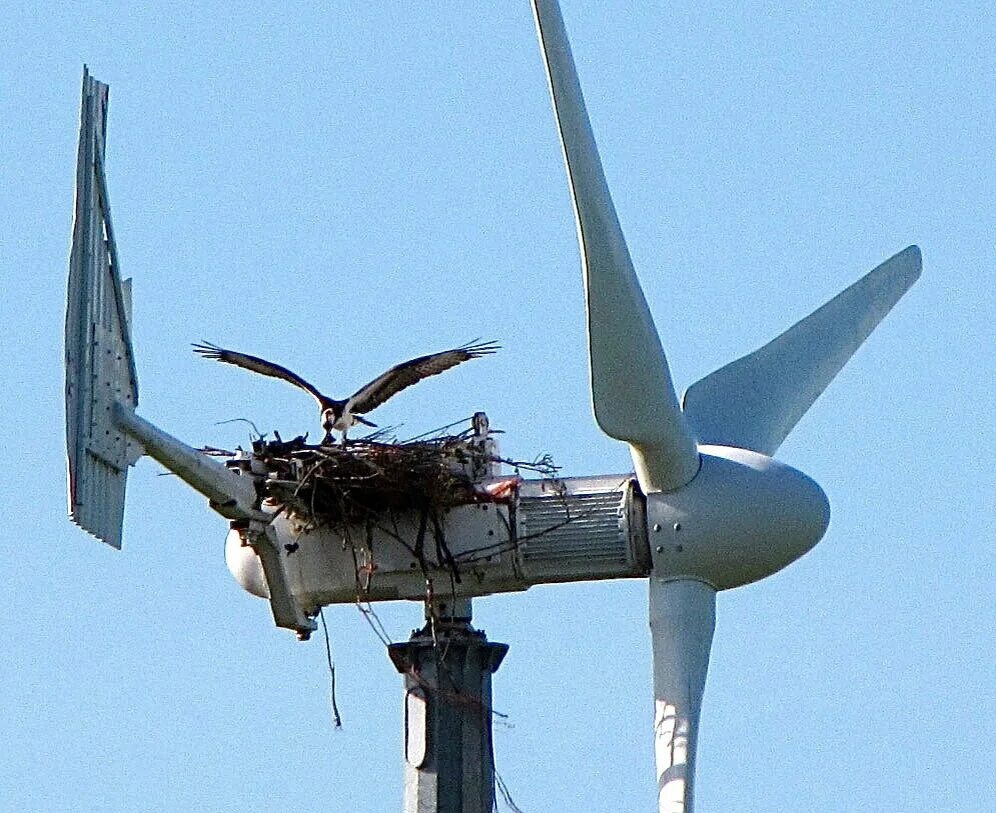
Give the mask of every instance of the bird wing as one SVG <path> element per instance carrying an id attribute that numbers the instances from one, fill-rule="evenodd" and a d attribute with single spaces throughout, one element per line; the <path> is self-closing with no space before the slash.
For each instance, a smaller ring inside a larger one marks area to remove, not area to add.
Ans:
<path id="1" fill-rule="evenodd" d="M 440 373 L 465 361 L 494 353 L 500 346 L 494 342 L 475 343 L 471 342 L 460 347 L 433 354 L 418 357 L 396 365 L 360 389 L 348 399 L 346 409 L 353 414 L 361 414 L 372 410 L 399 392 L 423 379 Z"/>
<path id="2" fill-rule="evenodd" d="M 326 402 L 333 400 L 326 397 L 310 383 L 288 369 L 282 366 L 258 357 L 222 348 L 206 342 L 199 344 L 193 344 L 194 352 L 205 358 L 211 359 L 234 365 L 260 374 L 284 380 L 306 391 L 316 398 L 322 408 L 326 408 Z"/>

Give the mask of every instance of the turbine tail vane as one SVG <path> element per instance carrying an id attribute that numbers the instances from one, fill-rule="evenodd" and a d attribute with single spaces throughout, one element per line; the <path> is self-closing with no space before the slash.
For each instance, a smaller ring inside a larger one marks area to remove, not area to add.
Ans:
<path id="1" fill-rule="evenodd" d="M 108 88 L 84 70 L 74 226 L 68 276 L 65 341 L 66 361 L 66 419 L 70 517 L 82 527 L 113 547 L 120 548 L 128 468 L 147 453 L 210 499 L 216 511 L 231 519 L 260 519 L 262 515 L 256 510 L 257 494 L 251 478 L 240 476 L 210 457 L 190 447 L 135 414 L 138 392 L 131 336 L 131 280 L 122 280 L 111 220 L 104 161 Z"/>
<path id="2" fill-rule="evenodd" d="M 701 442 L 750 449 L 772 456 L 785 438 L 868 336 L 921 274 L 921 256 L 918 248 L 912 245 L 885 262 L 760 349 L 713 372 L 690 387 L 683 398 L 684 411 Z"/>
<path id="3" fill-rule="evenodd" d="M 96 80 L 84 70 L 74 218 L 69 274 L 65 332 L 66 378 L 66 418 L 69 514 L 76 523 L 108 544 L 120 549 L 127 471 L 141 453 L 139 447 L 113 423 L 112 412 L 116 400 L 133 408 L 139 398 L 130 334 L 130 280 L 121 280 L 103 164 L 109 86 Z"/>
<path id="4" fill-rule="evenodd" d="M 630 443 L 640 482 L 645 491 L 672 491 L 693 478 L 699 465 L 695 442 L 680 409 L 661 342 L 634 269 L 603 172 L 559 7 L 548 0 L 534 0 L 533 6 L 567 170 L 577 223 L 585 286 L 593 410 L 599 427 L 610 436 Z"/>

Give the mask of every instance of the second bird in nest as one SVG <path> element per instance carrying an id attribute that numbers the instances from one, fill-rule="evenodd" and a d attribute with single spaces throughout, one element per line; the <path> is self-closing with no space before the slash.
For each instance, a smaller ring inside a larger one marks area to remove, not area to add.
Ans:
<path id="1" fill-rule="evenodd" d="M 469 343 L 456 348 L 418 357 L 396 365 L 368 383 L 346 399 L 334 399 L 322 393 L 313 385 L 285 367 L 258 357 L 222 348 L 206 342 L 193 345 L 195 352 L 204 357 L 235 365 L 254 372 L 284 380 L 308 392 L 319 402 L 322 426 L 325 431 L 324 443 L 331 442 L 333 430 L 341 432 L 344 443 L 348 429 L 358 423 L 372 427 L 376 425 L 362 417 L 402 390 L 425 378 L 438 374 L 467 360 L 494 353 L 500 346 L 492 341 L 481 343 Z"/>

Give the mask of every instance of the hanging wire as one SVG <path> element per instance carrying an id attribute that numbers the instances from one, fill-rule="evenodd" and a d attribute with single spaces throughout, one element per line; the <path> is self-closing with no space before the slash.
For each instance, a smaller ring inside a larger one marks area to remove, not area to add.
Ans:
<path id="1" fill-rule="evenodd" d="M 390 646 L 393 642 L 383 623 L 377 614 L 370 602 L 357 599 L 355 605 L 383 645 Z"/>
<path id="2" fill-rule="evenodd" d="M 340 729 L 343 727 L 340 713 L 337 705 L 336 692 L 336 679 L 335 668 L 332 656 L 329 632 L 324 615 L 323 609 L 319 607 L 319 617 L 323 628 L 327 659 L 330 676 L 330 706 L 335 728 Z"/>
<path id="3" fill-rule="evenodd" d="M 509 789 L 496 769 L 494 773 L 496 785 L 503 801 L 508 808 L 513 813 L 523 813 L 523 811 L 516 805 L 511 796 Z M 498 809 L 498 804 L 497 797 L 495 797 L 493 810 L 497 813 Z"/>

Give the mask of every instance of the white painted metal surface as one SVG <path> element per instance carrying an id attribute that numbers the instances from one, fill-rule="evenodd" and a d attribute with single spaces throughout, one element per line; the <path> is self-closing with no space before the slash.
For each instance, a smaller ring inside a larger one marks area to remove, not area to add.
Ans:
<path id="1" fill-rule="evenodd" d="M 242 577 L 254 579 L 250 592 L 265 595 L 269 600 L 275 623 L 279 626 L 294 630 L 304 639 L 315 629 L 315 622 L 307 617 L 294 592 L 286 567 L 283 542 L 271 521 L 272 517 L 257 506 L 259 500 L 254 479 L 251 475 L 235 473 L 219 462 L 187 445 L 135 414 L 130 407 L 115 402 L 113 412 L 114 424 L 142 445 L 144 451 L 209 499 L 210 506 L 220 515 L 240 522 L 242 542 L 251 548 L 256 558 L 256 567 L 244 559 L 240 560 L 242 568 L 239 572 Z M 226 560 L 231 564 L 235 555 L 226 551 Z M 260 590 L 259 582 L 265 585 L 265 590 Z"/>
<path id="2" fill-rule="evenodd" d="M 710 446 L 701 446 L 702 466 L 694 481 L 675 493 L 647 495 L 647 527 L 653 574 L 660 578 L 695 578 L 710 584 L 716 590 L 728 589 L 751 583 L 777 572 L 809 551 L 823 536 L 829 523 L 830 509 L 825 493 L 813 480 L 790 466 L 749 450 Z"/>
<path id="3" fill-rule="evenodd" d="M 918 248 L 912 245 L 880 265 L 844 291 L 760 349 L 713 372 L 690 387 L 683 397 L 683 408 L 701 443 L 748 448 L 772 456 L 792 429 L 883 318 L 921 275 L 921 256 Z"/>
<path id="4" fill-rule="evenodd" d="M 920 255 L 916 246 L 906 249 L 760 350 L 706 377 L 688 391 L 683 402 L 689 421 L 677 407 L 667 365 L 653 321 L 633 268 L 605 181 L 556 0 L 532 0 L 578 224 L 588 316 L 589 350 L 596 421 L 609 436 L 630 442 L 639 482 L 646 494 L 646 523 L 652 565 L 650 575 L 650 620 L 653 639 L 658 806 L 661 813 L 689 813 L 693 807 L 694 766 L 698 721 L 714 625 L 716 592 L 769 576 L 806 552 L 824 535 L 829 519 L 829 505 L 821 489 L 807 477 L 769 457 L 863 341 L 920 274 Z"/>
<path id="5" fill-rule="evenodd" d="M 585 286 L 592 396 L 595 419 L 607 435 L 630 443 L 639 480 L 645 492 L 674 490 L 693 478 L 699 463 L 694 440 L 680 409 L 658 333 L 638 281 L 603 173 L 559 8 L 552 0 L 533 0 L 534 13 L 547 70 L 576 215 Z"/>
<path id="6" fill-rule="evenodd" d="M 253 479 L 236 474 L 220 463 L 190 447 L 134 414 L 138 399 L 137 380 L 130 337 L 131 281 L 121 281 L 103 162 L 108 88 L 84 71 L 77 173 L 76 204 L 67 294 L 66 331 L 66 405 L 69 508 L 72 519 L 108 544 L 120 549 L 128 467 L 146 452 L 209 498 L 212 507 L 223 516 L 243 522 L 261 568 L 276 622 L 306 635 L 315 627 L 304 615 L 289 588 L 275 536 L 267 524 L 270 517 L 257 508 L 258 499 Z"/>
<path id="7" fill-rule="evenodd" d="M 155 459 L 207 498 L 212 508 L 226 518 L 267 520 L 269 516 L 253 506 L 258 500 L 253 480 L 249 477 L 236 474 L 218 461 L 180 441 L 139 416 L 130 408 L 117 402 L 112 410 L 113 424 L 141 445 L 142 451 Z"/>
<path id="8" fill-rule="evenodd" d="M 642 494 L 630 475 L 522 482 L 507 504 L 486 503 L 453 508 L 443 515 L 441 530 L 460 573 L 460 582 L 451 585 L 450 570 L 428 541 L 422 563 L 410 553 L 418 534 L 420 516 L 401 514 L 371 525 L 346 529 L 308 528 L 281 515 L 271 521 L 291 592 L 304 608 L 363 600 L 423 599 L 425 594 L 425 563 L 441 594 L 467 597 L 527 589 L 535 584 L 625 577 L 696 578 L 722 590 L 742 585 L 777 572 L 812 548 L 825 532 L 830 514 L 826 497 L 814 481 L 789 466 L 749 450 L 702 446 L 702 467 L 695 480 L 677 492 Z M 264 575 L 245 530 L 229 532 L 225 560 L 238 583 L 251 594 L 269 598 Z"/>
<path id="9" fill-rule="evenodd" d="M 363 600 L 422 600 L 425 595 L 425 564 L 440 596 L 469 597 L 524 590 L 536 584 L 656 575 L 660 579 L 693 578 L 710 584 L 714 589 L 727 589 L 755 581 L 782 569 L 811 549 L 826 531 L 830 506 L 816 482 L 789 466 L 749 450 L 702 446 L 702 468 L 694 481 L 676 492 L 641 494 L 631 476 L 567 478 L 555 490 L 551 481 L 525 481 L 506 504 L 479 504 L 452 508 L 442 518 L 441 532 L 461 574 L 459 582 L 451 583 L 449 568 L 428 539 L 422 563 L 410 553 L 418 534 L 420 516 L 401 514 L 366 527 L 309 529 L 281 515 L 271 523 L 290 590 L 304 608 Z M 226 544 L 226 561 L 237 582 L 252 595 L 270 598 L 266 578 L 246 528 L 230 531 Z"/>
<path id="10" fill-rule="evenodd" d="M 250 594 L 268 600 L 270 596 L 264 572 L 258 556 L 249 544 L 243 533 L 234 528 L 230 528 L 225 542 L 224 553 L 227 567 L 237 583 Z"/>
<path id="11" fill-rule="evenodd" d="M 505 502 L 473 504 L 451 508 L 440 517 L 442 536 L 459 572 L 458 581 L 429 534 L 421 562 L 410 552 L 418 537 L 421 516 L 416 512 L 386 516 L 365 526 L 310 528 L 281 514 L 271 522 L 290 590 L 300 605 L 310 611 L 327 604 L 404 599 L 422 601 L 426 595 L 426 576 L 432 577 L 438 597 L 469 597 L 523 590 L 540 583 L 647 576 L 650 567 L 644 499 L 630 475 L 522 481 Z M 254 595 L 271 598 L 262 566 L 249 542 L 250 529 L 231 530 L 226 543 L 226 562 L 239 585 Z"/>
<path id="12" fill-rule="evenodd" d="M 715 622 L 716 590 L 703 582 L 691 579 L 669 580 L 651 577 L 649 581 L 650 624 L 654 667 L 654 741 L 659 813 L 692 813 L 694 805 L 694 780 L 698 725 Z"/>
<path id="13" fill-rule="evenodd" d="M 108 96 L 108 86 L 95 80 L 84 69 L 76 185 L 76 198 L 68 286 L 65 339 L 66 367 L 66 417 L 69 513 L 73 520 L 106 543 L 120 549 L 128 465 L 132 465 L 140 451 L 112 422 L 112 408 L 118 400 L 133 407 L 139 398 L 130 338 L 130 286 L 121 280 L 103 166 Z"/>
<path id="14" fill-rule="evenodd" d="M 427 753 L 427 703 L 425 689 L 419 685 L 406 689 L 404 715 L 405 739 L 405 759 L 407 767 L 417 770 L 424 766 Z"/>

